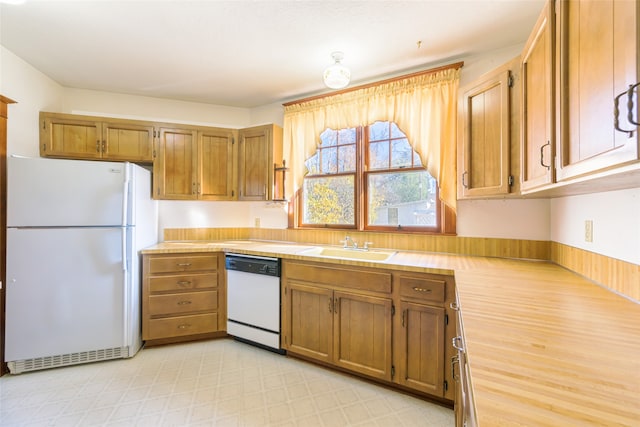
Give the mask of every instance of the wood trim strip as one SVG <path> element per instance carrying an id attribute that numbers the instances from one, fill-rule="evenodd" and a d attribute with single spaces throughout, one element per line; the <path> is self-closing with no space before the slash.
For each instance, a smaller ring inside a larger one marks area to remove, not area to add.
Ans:
<path id="1" fill-rule="evenodd" d="M 449 69 L 458 69 L 464 66 L 464 62 L 462 61 L 442 66 L 399 76 L 361 85 L 356 86 L 324 94 L 309 97 L 284 103 L 282 105 L 286 107 L 293 105 L 300 104 L 314 100 L 320 99 L 333 96 L 351 92 L 358 90 L 365 89 L 401 80 L 418 76 L 430 74 Z"/>
<path id="2" fill-rule="evenodd" d="M 640 265 L 627 262 L 592 252 L 555 242 L 551 242 L 551 255 L 550 260 L 555 263 L 604 286 L 613 291 L 623 295 L 640 303 Z"/>
<path id="3" fill-rule="evenodd" d="M 164 240 L 168 241 L 177 240 L 212 240 L 245 239 L 307 243 L 326 245 L 338 245 L 347 233 L 356 241 L 362 243 L 366 241 L 373 242 L 372 248 L 391 248 L 400 250 L 443 253 L 477 256 L 550 260 L 550 241 L 541 241 L 510 239 L 482 238 L 431 235 L 412 233 L 403 234 L 399 233 L 369 232 L 337 230 L 301 229 L 234 228 L 207 228 L 197 229 L 165 229 Z"/>

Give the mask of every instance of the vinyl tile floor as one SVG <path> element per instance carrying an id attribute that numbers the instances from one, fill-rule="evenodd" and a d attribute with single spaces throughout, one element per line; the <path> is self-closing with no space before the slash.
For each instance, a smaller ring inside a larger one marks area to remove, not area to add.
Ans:
<path id="1" fill-rule="evenodd" d="M 315 365 L 277 354 L 229 339 L 213 340 L 144 349 L 133 358 L 101 362 L 0 377 L 0 426 L 26 426 L 305 426 L 405 426 L 450 427 L 454 425 L 453 410 Z"/>

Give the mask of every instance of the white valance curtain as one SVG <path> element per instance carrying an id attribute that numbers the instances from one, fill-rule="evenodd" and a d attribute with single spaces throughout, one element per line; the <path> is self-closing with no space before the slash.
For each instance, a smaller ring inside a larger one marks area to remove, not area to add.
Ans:
<path id="1" fill-rule="evenodd" d="M 320 142 L 320 135 L 326 128 L 339 129 L 366 125 L 379 121 L 393 121 L 406 134 L 428 172 L 438 180 L 440 199 L 455 211 L 456 204 L 456 130 L 457 96 L 460 68 L 449 68 L 440 71 L 408 77 L 356 90 L 285 106 L 283 144 L 284 156 L 288 163 L 291 177 L 289 190 L 293 195 L 301 187 L 306 173 L 305 161 L 315 153 Z"/>

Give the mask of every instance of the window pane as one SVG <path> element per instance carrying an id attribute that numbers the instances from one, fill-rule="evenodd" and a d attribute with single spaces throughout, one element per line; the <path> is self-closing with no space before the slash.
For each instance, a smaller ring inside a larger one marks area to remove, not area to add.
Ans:
<path id="1" fill-rule="evenodd" d="M 349 145 L 345 146 L 338 146 L 338 170 L 340 173 L 349 172 L 354 172 L 356 167 L 356 145 Z"/>
<path id="2" fill-rule="evenodd" d="M 392 155 L 391 168 L 412 167 L 412 158 L 413 148 L 409 144 L 408 140 L 405 137 L 404 139 L 394 140 L 392 142 Z"/>
<path id="3" fill-rule="evenodd" d="M 303 191 L 303 222 L 306 224 L 332 224 L 355 225 L 355 213 L 354 205 L 355 201 L 354 186 L 354 175 L 343 176 L 312 178 L 308 178 L 304 180 Z"/>
<path id="4" fill-rule="evenodd" d="M 437 212 L 436 208 L 437 196 L 436 180 L 432 178 L 427 171 L 413 171 L 409 172 L 368 174 L 368 225 L 413 227 L 422 227 L 437 226 Z"/>
<path id="5" fill-rule="evenodd" d="M 401 131 L 395 122 L 391 122 L 391 138 L 397 138 L 406 137 L 405 133 Z"/>
<path id="6" fill-rule="evenodd" d="M 376 122 L 369 126 L 369 141 L 375 141 L 380 140 L 389 139 L 389 122 Z M 405 136 L 403 134 L 399 136 Z"/>
<path id="7" fill-rule="evenodd" d="M 308 174 L 312 174 L 311 175 L 320 173 L 319 162 L 319 156 L 317 152 L 316 154 L 307 160 L 306 159 L 305 165 L 308 171 Z"/>
<path id="8" fill-rule="evenodd" d="M 369 166 L 371 170 L 380 169 L 389 169 L 389 144 L 387 140 L 382 142 L 370 143 L 369 146 Z"/>
<path id="9" fill-rule="evenodd" d="M 320 150 L 321 160 L 321 170 L 320 172 L 325 174 L 330 173 L 337 173 L 337 148 L 328 148 Z"/>
<path id="10" fill-rule="evenodd" d="M 354 128 L 350 128 L 348 129 L 344 129 L 339 131 L 338 134 L 338 143 L 341 144 L 355 144 L 356 140 L 356 129 Z"/>
<path id="11" fill-rule="evenodd" d="M 326 129 L 325 131 L 321 133 L 320 137 L 321 143 L 320 147 L 326 147 L 333 146 L 337 145 L 337 132 L 334 130 L 330 129 Z"/>

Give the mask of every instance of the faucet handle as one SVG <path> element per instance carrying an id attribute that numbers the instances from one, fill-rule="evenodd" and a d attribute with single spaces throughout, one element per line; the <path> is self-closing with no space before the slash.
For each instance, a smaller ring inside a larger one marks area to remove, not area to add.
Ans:
<path id="1" fill-rule="evenodd" d="M 343 243 L 343 248 L 347 248 L 350 241 L 353 242 L 349 235 L 346 235 L 344 240 L 340 240 L 339 243 Z"/>
<path id="2" fill-rule="evenodd" d="M 363 249 L 368 250 L 373 243 L 374 242 L 364 242 L 364 244 Z"/>

